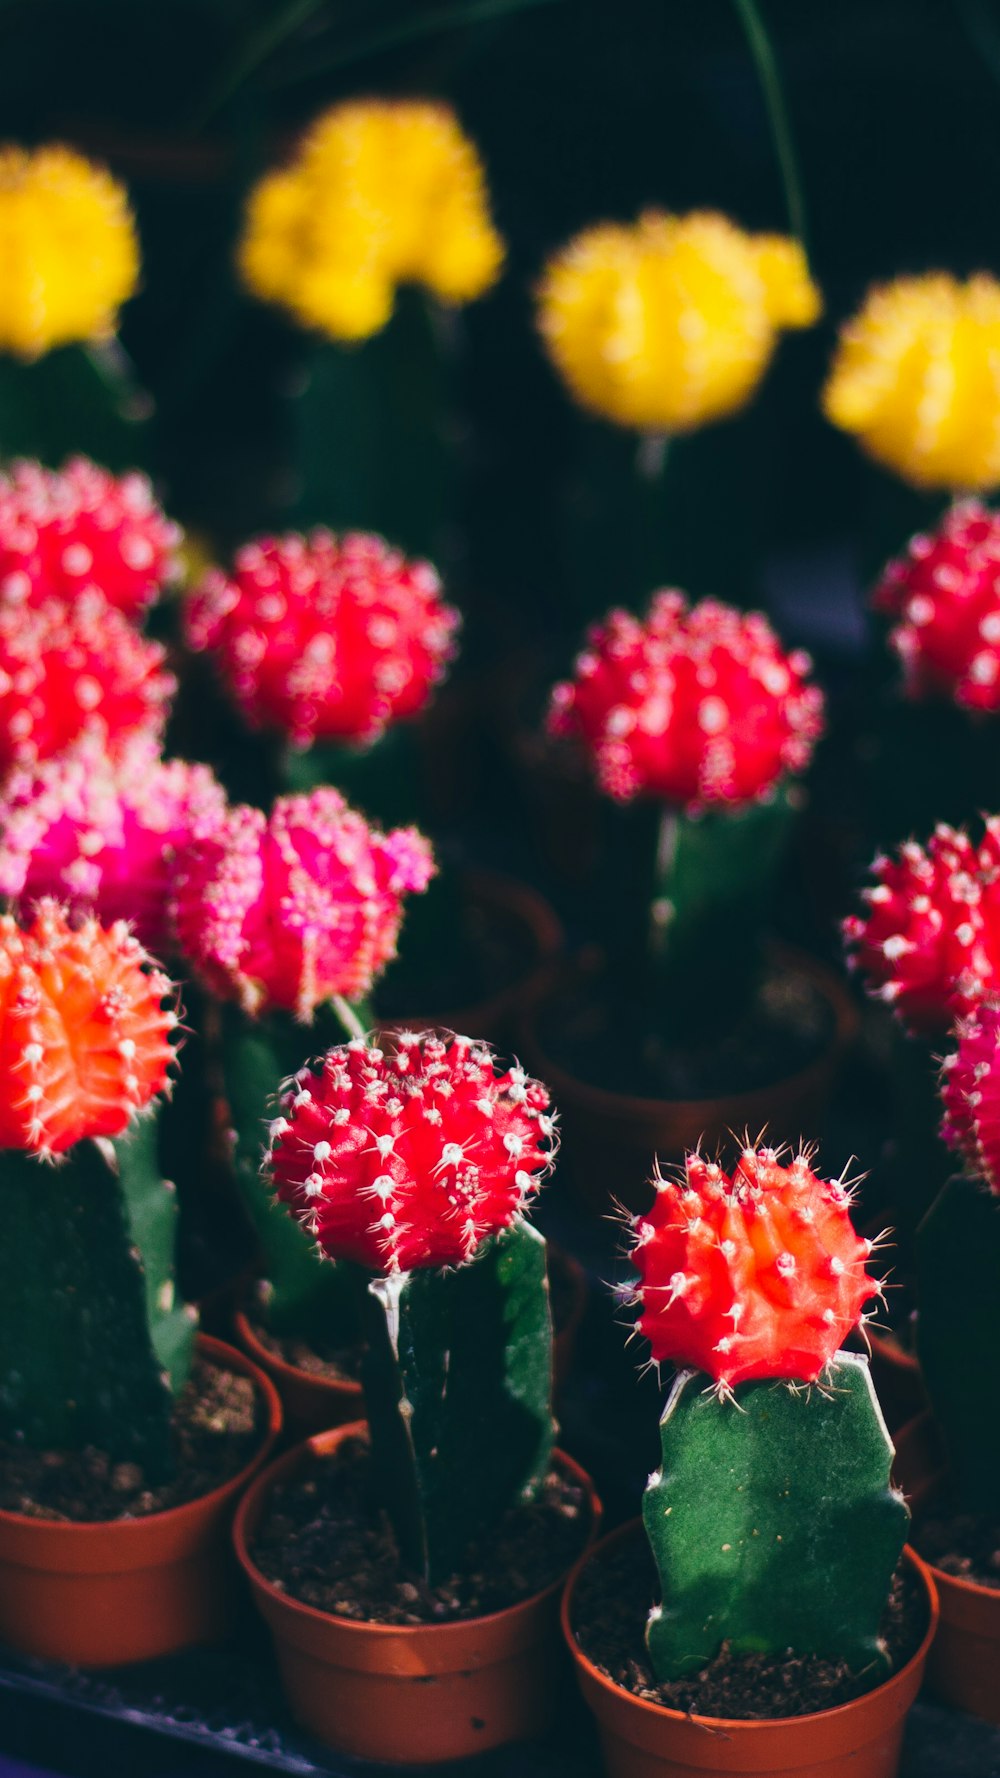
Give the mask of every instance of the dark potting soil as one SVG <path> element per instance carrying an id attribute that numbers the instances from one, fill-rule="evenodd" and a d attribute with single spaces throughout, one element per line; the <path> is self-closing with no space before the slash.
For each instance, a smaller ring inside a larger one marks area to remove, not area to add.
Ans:
<path id="1" fill-rule="evenodd" d="M 358 1383 L 361 1374 L 362 1352 L 360 1346 L 346 1347 L 313 1338 L 309 1342 L 297 1336 L 275 1334 L 255 1320 L 251 1320 L 252 1332 L 267 1352 L 309 1375 L 336 1383 Z"/>
<path id="2" fill-rule="evenodd" d="M 341 1445 L 333 1458 L 317 1459 L 303 1475 L 275 1489 L 252 1546 L 253 1561 L 272 1583 L 300 1602 L 348 1619 L 393 1625 L 432 1624 L 468 1619 L 498 1611 L 544 1589 L 564 1575 L 581 1551 L 590 1527 L 589 1506 L 583 1487 L 554 1466 L 537 1501 L 513 1509 L 481 1545 L 470 1545 L 459 1573 L 432 1588 L 403 1566 L 388 1518 L 373 1505 L 371 1465 L 366 1441 L 354 1437 Z"/>
<path id="3" fill-rule="evenodd" d="M 885 1676 L 853 1671 L 846 1663 L 799 1655 L 733 1654 L 727 1645 L 696 1674 L 675 1681 L 658 1684 L 649 1663 L 644 1640 L 645 1617 L 658 1592 L 655 1568 L 644 1537 L 640 1532 L 589 1562 L 575 1590 L 573 1625 L 580 1648 L 601 1672 L 638 1698 L 685 1712 L 727 1719 L 775 1719 L 830 1709 L 866 1693 Z M 896 1574 L 881 1628 L 896 1672 L 918 1649 L 927 1627 L 926 1603 L 918 1580 L 902 1567 Z"/>
<path id="4" fill-rule="evenodd" d="M 251 1379 L 197 1356 L 187 1385 L 176 1402 L 173 1419 L 177 1472 L 171 1481 L 147 1489 L 141 1467 L 135 1462 L 115 1462 L 106 1452 L 90 1446 L 78 1452 L 37 1451 L 0 1440 L 0 1509 L 40 1519 L 86 1523 L 148 1516 L 203 1496 L 224 1483 L 246 1465 L 263 1436 L 262 1407 Z"/>
<path id="5" fill-rule="evenodd" d="M 955 1503 L 947 1501 L 936 1503 L 920 1518 L 910 1540 L 926 1561 L 950 1576 L 975 1583 L 1000 1592 L 1000 1518 L 995 1514 L 974 1514 L 962 1511 Z"/>
<path id="6" fill-rule="evenodd" d="M 552 1059 L 579 1079 L 609 1091 L 637 1097 L 689 1100 L 753 1091 L 806 1068 L 823 1053 L 834 1035 L 835 1019 L 831 1004 L 807 974 L 777 963 L 769 969 L 751 1006 L 739 1020 L 721 1018 L 709 1039 L 666 1045 L 655 1039 L 623 1044 L 622 1029 L 635 1033 L 643 1024 L 640 1010 L 618 1002 L 614 1007 L 601 1000 L 598 985 L 560 997 L 540 1023 L 541 1044 Z"/>

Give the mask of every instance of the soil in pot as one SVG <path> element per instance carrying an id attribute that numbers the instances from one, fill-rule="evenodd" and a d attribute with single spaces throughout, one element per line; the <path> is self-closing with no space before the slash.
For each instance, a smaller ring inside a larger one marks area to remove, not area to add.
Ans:
<path id="1" fill-rule="evenodd" d="M 177 1471 L 170 1481 L 149 1489 L 139 1464 L 115 1461 L 95 1446 L 72 1452 L 38 1451 L 0 1440 L 0 1509 L 36 1519 L 82 1524 L 143 1517 L 175 1508 L 213 1491 L 245 1468 L 260 1445 L 266 1429 L 266 1407 L 250 1377 L 229 1370 L 201 1353 L 195 1356 L 189 1381 L 177 1400 L 172 1418 Z"/>
<path id="2" fill-rule="evenodd" d="M 934 1499 L 931 1505 L 924 1509 L 912 1536 L 913 1545 L 926 1562 L 950 1577 L 971 1582 L 1000 1593 L 1000 1515 L 967 1512 L 946 1495 Z"/>
<path id="3" fill-rule="evenodd" d="M 372 1503 L 371 1462 L 366 1441 L 355 1436 L 340 1445 L 332 1458 L 316 1457 L 306 1472 L 276 1486 L 250 1545 L 253 1562 L 273 1584 L 303 1604 L 351 1620 L 397 1626 L 446 1624 L 499 1612 L 541 1591 L 559 1579 L 576 1560 L 592 1528 L 588 1494 L 578 1481 L 554 1464 L 540 1498 L 508 1513 L 493 1533 L 468 1549 L 460 1572 L 432 1588 L 402 1564 L 389 1521 Z"/>
<path id="4" fill-rule="evenodd" d="M 253 1336 L 270 1356 L 312 1377 L 338 1384 L 360 1384 L 362 1354 L 360 1346 L 345 1346 L 334 1341 L 325 1342 L 320 1337 L 312 1337 L 308 1340 L 293 1334 L 275 1334 L 248 1311 L 248 1319 Z"/>
<path id="5" fill-rule="evenodd" d="M 726 1646 L 697 1674 L 661 1685 L 649 1665 L 643 1634 L 647 1610 L 657 1595 L 656 1573 L 644 1536 L 638 1531 L 606 1547 L 590 1560 L 577 1585 L 573 1602 L 573 1627 L 581 1650 L 604 1675 L 638 1699 L 675 1710 L 731 1720 L 773 1720 L 831 1709 L 863 1695 L 886 1677 L 854 1672 L 843 1662 L 794 1655 L 733 1654 Z M 927 1630 L 926 1596 L 915 1575 L 901 1567 L 896 1573 L 882 1626 L 895 1673 L 915 1655 Z"/>

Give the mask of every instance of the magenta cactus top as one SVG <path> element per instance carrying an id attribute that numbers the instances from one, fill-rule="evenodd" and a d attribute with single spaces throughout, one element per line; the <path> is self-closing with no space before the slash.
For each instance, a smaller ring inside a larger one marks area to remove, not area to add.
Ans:
<path id="1" fill-rule="evenodd" d="M 352 1260 L 381 1275 L 469 1261 L 483 1239 L 510 1226 L 525 1207 L 551 1165 L 555 1149 L 554 1119 L 546 1089 L 517 1067 L 500 1070 L 488 1046 L 459 1035 L 446 1040 L 429 1032 L 399 1034 L 392 1054 L 355 1039 L 300 1071 L 282 1098 L 279 1116 L 271 1126 L 270 1171 L 276 1192 L 331 1257 Z"/>
<path id="2" fill-rule="evenodd" d="M 711 806 L 744 804 L 767 795 L 782 775 L 803 771 L 822 730 L 823 698 L 818 688 L 807 682 L 812 663 L 802 651 L 785 652 L 765 618 L 706 599 L 691 607 L 681 592 L 668 589 L 655 594 L 644 621 L 618 609 L 588 633 L 588 645 L 577 661 L 575 678 L 554 688 L 549 718 L 550 731 L 577 739 L 590 754 L 601 787 L 614 798 L 653 797 L 693 813 Z"/>
<path id="3" fill-rule="evenodd" d="M 966 500 L 950 506 L 936 532 L 913 537 L 904 556 L 888 565 L 874 593 L 874 607 L 895 620 L 889 639 L 902 664 L 906 689 L 911 697 L 947 696 L 966 709 L 990 713 L 1000 711 L 1000 517 L 976 500 Z"/>
<path id="4" fill-rule="evenodd" d="M 970 1174 L 984 1182 L 993 1193 L 1000 1195 L 1000 1004 L 985 1002 L 958 1024 L 958 1048 L 945 1057 L 942 1064 L 941 1093 L 945 1113 L 941 1133 L 950 1146 L 959 1151 Z"/>

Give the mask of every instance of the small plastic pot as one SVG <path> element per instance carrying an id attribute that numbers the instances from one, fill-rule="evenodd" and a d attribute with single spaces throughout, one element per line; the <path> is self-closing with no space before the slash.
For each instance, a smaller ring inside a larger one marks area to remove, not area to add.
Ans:
<path id="1" fill-rule="evenodd" d="M 241 1471 L 203 1497 L 147 1517 L 78 1524 L 45 1520 L 0 1510 L 0 1641 L 24 1654 L 83 1667 L 106 1667 L 150 1659 L 223 1638 L 232 1626 L 239 1597 L 239 1576 L 231 1557 L 229 1530 L 236 1498 L 270 1455 L 281 1427 L 281 1403 L 271 1382 L 239 1351 L 209 1336 L 199 1335 L 198 1352 L 227 1369 L 251 1378 L 264 1404 L 267 1424 L 258 1450 Z"/>
<path id="2" fill-rule="evenodd" d="M 530 1004 L 522 1020 L 519 1041 L 524 1060 L 550 1089 L 561 1114 L 564 1173 L 590 1208 L 605 1214 L 612 1199 L 637 1212 L 647 1209 L 653 1195 L 648 1185 L 654 1157 L 674 1162 L 703 1141 L 710 1150 L 747 1128 L 753 1137 L 766 1127 L 775 1139 L 793 1141 L 814 1129 L 823 1117 L 843 1054 L 857 1032 L 858 1013 L 850 993 L 835 973 L 806 953 L 784 946 L 775 948 L 775 958 L 807 978 L 828 1002 L 832 1016 L 832 1033 L 826 1048 L 803 1068 L 764 1087 L 733 1095 L 693 1100 L 643 1098 L 610 1091 L 575 1076 L 549 1056 L 539 1035 L 539 1001 Z"/>
<path id="3" fill-rule="evenodd" d="M 318 1436 L 294 1448 L 269 1466 L 243 1499 L 234 1523 L 235 1550 L 251 1585 L 258 1608 L 270 1628 L 288 1702 L 297 1721 L 338 1752 L 362 1758 L 406 1764 L 427 1764 L 452 1760 L 540 1734 L 549 1725 L 558 1702 L 563 1661 L 557 1623 L 562 1577 L 540 1592 L 503 1611 L 451 1624 L 391 1626 L 347 1620 L 299 1603 L 271 1584 L 254 1564 L 249 1549 L 273 1488 L 367 1428 L 360 1422 Z M 557 1452 L 559 1464 L 588 1490 L 592 1535 L 596 1534 L 602 1507 L 588 1476 L 567 1455 Z"/>
<path id="4" fill-rule="evenodd" d="M 283 1416 L 283 1437 L 286 1444 L 296 1443 L 317 1433 L 357 1420 L 365 1415 L 361 1383 L 357 1380 L 333 1378 L 310 1372 L 292 1364 L 267 1348 L 261 1341 L 244 1311 L 238 1309 L 233 1316 L 234 1335 L 240 1346 L 260 1369 L 267 1374 L 280 1396 Z"/>
<path id="5" fill-rule="evenodd" d="M 710 1773 L 725 1778 L 739 1774 L 758 1774 L 760 1778 L 893 1778 L 898 1769 L 906 1715 L 917 1694 L 937 1622 L 938 1604 L 933 1580 L 925 1564 L 907 1547 L 904 1558 L 923 1582 L 927 1595 L 928 1627 L 919 1649 L 905 1666 L 876 1689 L 845 1705 L 796 1717 L 768 1720 L 732 1720 L 689 1714 L 639 1699 L 604 1675 L 579 1648 L 572 1630 L 573 1597 L 580 1577 L 588 1562 L 600 1551 L 643 1532 L 639 1520 L 617 1530 L 581 1558 L 571 1574 L 562 1603 L 562 1629 L 575 1664 L 581 1693 L 597 1720 L 608 1778 L 693 1778 Z"/>
<path id="6" fill-rule="evenodd" d="M 940 1599 L 940 1624 L 927 1666 L 928 1688 L 941 1700 L 986 1721 L 1000 1725 L 1000 1591 L 949 1574 L 929 1564 Z M 926 1410 L 902 1429 L 896 1441 L 895 1480 L 906 1494 L 917 1522 L 943 1489 L 948 1476 L 946 1457 L 932 1415 Z"/>

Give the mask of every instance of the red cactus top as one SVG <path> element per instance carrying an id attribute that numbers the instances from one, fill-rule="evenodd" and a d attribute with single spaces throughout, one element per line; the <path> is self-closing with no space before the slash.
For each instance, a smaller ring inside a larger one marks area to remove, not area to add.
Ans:
<path id="1" fill-rule="evenodd" d="M 358 1040 L 332 1050 L 299 1073 L 282 1098 L 279 1116 L 271 1126 L 270 1170 L 276 1192 L 331 1257 L 351 1260 L 382 1276 L 423 1267 L 455 1266 L 469 1260 L 485 1237 L 509 1227 L 522 1212 L 550 1166 L 555 1148 L 554 1121 L 546 1089 L 516 1066 L 501 1072 L 488 1046 L 465 1037 L 443 1038 L 429 1032 L 398 1035 L 392 1055 Z"/>
<path id="2" fill-rule="evenodd" d="M 279 1008 L 308 1023 L 317 1005 L 337 994 L 351 1000 L 365 995 L 394 953 L 403 915 L 403 893 L 424 891 L 435 870 L 430 845 L 414 828 L 381 833 L 330 787 L 309 794 L 277 798 L 269 817 L 246 805 L 231 809 L 220 823 L 194 838 L 178 859 L 175 871 L 173 918 L 178 942 L 212 992 L 237 1001 L 253 1016 Z"/>
<path id="3" fill-rule="evenodd" d="M 731 1175 L 699 1154 L 689 1154 L 679 1180 L 657 1179 L 654 1206 L 635 1221 L 631 1258 L 640 1275 L 635 1295 L 641 1310 L 638 1325 L 656 1360 L 701 1370 L 727 1388 L 752 1379 L 787 1377 L 814 1382 L 859 1319 L 864 1303 L 880 1290 L 865 1268 L 873 1244 L 856 1236 L 849 1217 L 850 1194 L 841 1183 L 819 1180 L 802 1153 L 783 1166 L 775 1149 L 745 1149 Z"/>
<path id="4" fill-rule="evenodd" d="M 174 856 L 197 836 L 217 827 L 225 812 L 225 794 L 207 766 L 160 759 L 156 742 L 138 736 L 118 762 L 108 757 L 101 738 L 86 736 L 71 751 L 33 766 L 13 769 L 0 791 L 0 894 L 28 904 L 48 895 L 68 902 L 75 911 L 94 910 L 106 925 L 119 918 L 130 921 L 142 943 L 160 955 L 169 947 L 168 905 Z"/>
<path id="5" fill-rule="evenodd" d="M 589 632 L 587 648 L 577 660 L 574 680 L 555 686 L 549 716 L 550 732 L 577 738 L 590 753 L 601 787 L 615 798 L 654 797 L 693 812 L 711 805 L 740 805 L 765 796 L 783 774 L 803 771 L 822 730 L 823 699 L 820 690 L 807 682 L 812 663 L 802 651 L 785 652 L 765 618 L 706 599 L 691 607 L 682 593 L 668 589 L 654 595 L 645 621 L 617 609 Z"/>
<path id="6" fill-rule="evenodd" d="M 942 1064 L 941 1093 L 945 1113 L 941 1133 L 946 1142 L 961 1154 L 969 1173 L 985 1182 L 994 1193 L 1000 1195 L 1000 1004 L 985 1001 L 969 1016 L 958 1023 L 958 1048 L 945 1057 Z"/>
<path id="7" fill-rule="evenodd" d="M 71 603 L 82 593 L 97 591 L 129 618 L 139 618 L 179 570 L 177 550 L 183 536 L 179 526 L 168 520 L 156 502 L 147 478 L 135 471 L 119 477 L 83 457 L 75 457 L 56 472 L 32 461 L 17 462 L 0 480 L 0 600 L 16 604 L 39 604 L 52 597 Z"/>
<path id="8" fill-rule="evenodd" d="M 318 528 L 305 536 L 266 537 L 245 545 L 236 556 L 231 577 L 213 569 L 186 608 L 185 633 L 190 648 L 210 651 L 230 692 L 252 727 L 277 729 L 301 749 L 320 739 L 365 746 L 376 740 L 390 723 L 416 715 L 423 707 L 453 654 L 459 615 L 442 601 L 439 577 L 429 562 L 410 562 L 376 535 L 349 533 L 339 537 Z"/>
<path id="9" fill-rule="evenodd" d="M 991 712 L 1000 711 L 1000 517 L 976 500 L 958 502 L 949 509 L 936 532 L 913 537 L 904 556 L 890 563 L 874 593 L 874 607 L 895 620 L 889 639 L 902 664 L 906 689 L 911 697 L 946 696 L 968 709 Z"/>
<path id="10" fill-rule="evenodd" d="M 178 1024 L 173 986 L 121 920 L 105 928 L 94 917 L 72 923 L 59 903 L 43 901 L 24 930 L 9 916 L 0 916 L 0 1146 L 56 1156 L 84 1138 L 121 1135 L 137 1113 L 165 1088 L 174 1051 L 170 1039 Z"/>
<path id="11" fill-rule="evenodd" d="M 100 737 L 109 753 L 117 757 L 138 732 L 157 737 L 164 727 L 176 681 L 163 668 L 164 648 L 146 639 L 98 593 L 88 593 L 69 606 L 53 600 L 35 608 L 0 603 L 0 777 L 14 765 L 29 765 L 60 753 L 86 734 Z"/>
<path id="12" fill-rule="evenodd" d="M 871 868 L 877 882 L 862 891 L 866 913 L 846 919 L 843 929 L 850 962 L 862 972 L 874 994 L 886 1002 L 912 1032 L 933 1035 L 947 1029 L 956 1015 L 970 1013 L 985 994 L 1000 991 L 1000 818 L 989 819 L 978 847 L 965 832 L 940 824 L 925 848 L 912 841 L 904 843 L 893 858 L 878 857 Z"/>

